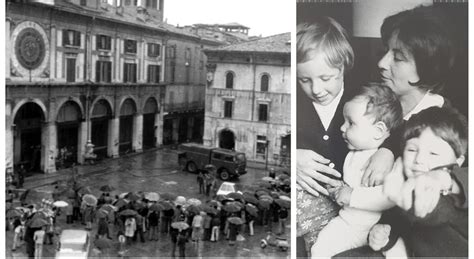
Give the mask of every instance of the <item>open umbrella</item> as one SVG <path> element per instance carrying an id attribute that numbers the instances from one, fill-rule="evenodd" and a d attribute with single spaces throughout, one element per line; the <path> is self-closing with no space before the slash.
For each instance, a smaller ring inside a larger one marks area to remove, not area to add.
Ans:
<path id="1" fill-rule="evenodd" d="M 203 203 L 199 200 L 195 198 L 192 198 L 188 199 L 186 203 L 189 205 L 193 205 L 198 206 L 202 204 Z"/>
<path id="2" fill-rule="evenodd" d="M 66 201 L 59 200 L 52 203 L 54 204 L 51 204 L 55 207 L 61 208 L 66 207 L 69 205 Z"/>
<path id="3" fill-rule="evenodd" d="M 212 207 L 211 208 L 208 204 L 206 205 L 201 206 L 202 210 L 203 211 L 209 214 L 214 214 L 215 216 L 218 212 L 217 209 L 216 209 Z"/>
<path id="4" fill-rule="evenodd" d="M 279 199 L 290 201 L 291 201 L 291 198 L 285 195 L 281 195 L 280 194 Z"/>
<path id="5" fill-rule="evenodd" d="M 273 187 L 271 183 L 267 182 L 261 182 L 260 181 L 259 186 L 267 189 L 271 189 Z"/>
<path id="6" fill-rule="evenodd" d="M 218 201 L 216 200 L 209 200 L 208 202 L 207 200 L 207 205 L 214 207 L 219 207 L 223 205 Z"/>
<path id="7" fill-rule="evenodd" d="M 221 202 L 226 199 L 226 196 L 222 195 L 217 195 L 215 199 L 220 202 Z"/>
<path id="8" fill-rule="evenodd" d="M 245 207 L 246 211 L 251 215 L 255 217 L 258 217 L 258 208 L 255 206 L 251 204 L 247 204 Z"/>
<path id="9" fill-rule="evenodd" d="M 97 199 L 94 195 L 90 194 L 87 194 L 82 197 L 84 198 L 82 198 L 85 203 L 90 206 L 96 206 L 98 201 Z"/>
<path id="10" fill-rule="evenodd" d="M 171 193 L 165 193 L 161 194 L 161 199 L 164 200 L 172 201 L 176 199 L 177 196 Z"/>
<path id="11" fill-rule="evenodd" d="M 103 209 L 99 209 L 98 211 L 97 209 L 96 216 L 98 219 L 103 218 L 107 218 L 108 216 L 108 214 L 109 212 Z"/>
<path id="12" fill-rule="evenodd" d="M 280 195 L 278 192 L 272 191 L 270 194 L 270 196 L 274 199 L 278 199 Z"/>
<path id="13" fill-rule="evenodd" d="M 158 201 L 160 198 L 159 194 L 155 192 L 149 192 L 147 193 L 146 193 L 144 197 L 146 197 L 144 198 L 150 201 Z"/>
<path id="14" fill-rule="evenodd" d="M 178 196 L 175 200 L 174 202 L 176 205 L 180 205 L 182 206 L 186 204 L 186 198 L 182 196 Z"/>
<path id="15" fill-rule="evenodd" d="M 269 209 L 271 204 L 272 204 L 272 201 L 265 199 L 261 200 L 259 200 L 258 204 L 258 208 L 261 209 Z"/>
<path id="16" fill-rule="evenodd" d="M 49 223 L 46 219 L 39 217 L 34 217 L 26 223 L 27 226 L 31 228 L 39 228 L 49 224 Z"/>
<path id="17" fill-rule="evenodd" d="M 115 187 L 112 186 L 107 184 L 108 185 L 105 185 L 101 186 L 99 190 L 103 192 L 111 192 L 115 190 Z"/>
<path id="18" fill-rule="evenodd" d="M 229 217 L 228 220 L 231 223 L 236 225 L 240 225 L 244 223 L 244 221 L 239 217 Z"/>
<path id="19" fill-rule="evenodd" d="M 274 182 L 275 180 L 275 179 L 271 177 L 266 176 L 264 177 L 260 180 L 267 182 Z"/>
<path id="20" fill-rule="evenodd" d="M 285 179 L 290 179 L 290 176 L 286 174 L 280 174 L 278 177 L 279 180 L 282 181 L 287 180 Z"/>
<path id="21" fill-rule="evenodd" d="M 192 205 L 191 205 L 187 207 L 186 210 L 187 211 L 194 214 L 199 214 L 201 210 L 202 210 L 200 206 Z"/>
<path id="22" fill-rule="evenodd" d="M 244 193 L 244 199 L 247 203 L 258 204 L 258 199 L 253 195 Z"/>
<path id="23" fill-rule="evenodd" d="M 231 202 L 227 203 L 227 204 L 223 206 L 223 208 L 225 211 L 233 213 L 233 212 L 237 212 L 241 210 L 241 207 L 238 205 L 232 202 Z"/>
<path id="24" fill-rule="evenodd" d="M 161 204 L 157 203 L 153 204 L 149 207 L 149 210 L 154 211 L 159 211 L 164 210 L 164 208 Z"/>
<path id="25" fill-rule="evenodd" d="M 114 206 L 118 208 L 122 207 L 128 204 L 129 202 L 128 200 L 124 199 L 119 199 L 115 202 Z"/>
<path id="26" fill-rule="evenodd" d="M 6 217 L 8 218 L 21 217 L 23 214 L 23 212 L 19 210 L 15 209 L 9 209 L 6 213 Z"/>
<path id="27" fill-rule="evenodd" d="M 134 216 L 138 214 L 135 210 L 127 209 L 122 211 L 119 214 L 119 215 L 124 216 Z"/>
<path id="28" fill-rule="evenodd" d="M 84 186 L 78 190 L 78 192 L 80 195 L 91 194 L 92 194 L 92 189 L 91 191 L 90 187 L 86 186 Z"/>
<path id="29" fill-rule="evenodd" d="M 269 195 L 270 192 L 268 190 L 264 190 L 260 189 L 256 191 L 256 196 L 259 197 L 263 195 Z"/>
<path id="30" fill-rule="evenodd" d="M 244 198 L 243 194 L 237 192 L 233 192 L 226 195 L 229 198 L 231 198 L 235 200 L 244 200 Z"/>
<path id="31" fill-rule="evenodd" d="M 185 222 L 181 221 L 179 222 L 175 222 L 171 224 L 171 227 L 179 230 L 184 230 L 189 228 L 189 225 Z"/>
<path id="32" fill-rule="evenodd" d="M 128 200 L 133 201 L 139 200 L 141 197 L 137 194 L 133 192 L 129 192 L 126 197 Z"/>
<path id="33" fill-rule="evenodd" d="M 277 203 L 280 207 L 288 209 L 291 207 L 291 202 L 287 200 L 280 199 L 276 199 L 275 201 L 276 205 Z"/>
<path id="34" fill-rule="evenodd" d="M 113 246 L 113 241 L 107 238 L 99 238 L 94 241 L 94 245 L 98 248 L 101 249 L 105 249 L 112 248 Z"/>
<path id="35" fill-rule="evenodd" d="M 121 199 L 125 199 L 126 197 L 129 193 L 127 192 L 123 193 L 122 193 L 117 196 Z"/>
<path id="36" fill-rule="evenodd" d="M 259 197 L 259 200 L 268 200 L 272 202 L 273 202 L 274 199 L 270 196 L 268 195 L 263 195 Z"/>
<path id="37" fill-rule="evenodd" d="M 174 208 L 174 207 L 170 202 L 166 201 L 160 201 L 156 204 L 158 204 L 163 207 L 163 210 L 169 210 Z"/>
<path id="38" fill-rule="evenodd" d="M 119 209 L 117 207 L 110 204 L 105 204 L 103 205 L 102 205 L 100 209 L 106 210 L 107 212 L 116 211 Z"/>

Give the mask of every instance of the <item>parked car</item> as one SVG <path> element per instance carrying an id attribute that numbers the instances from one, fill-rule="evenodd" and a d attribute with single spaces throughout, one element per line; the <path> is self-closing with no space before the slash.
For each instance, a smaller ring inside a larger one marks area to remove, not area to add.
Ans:
<path id="1" fill-rule="evenodd" d="M 239 193 L 243 193 L 238 189 L 241 189 L 242 186 L 240 186 L 238 187 L 235 183 L 229 182 L 223 182 L 219 188 L 216 194 L 217 195 L 226 195 L 230 193 L 236 192 Z"/>
<path id="2" fill-rule="evenodd" d="M 56 254 L 56 258 L 88 258 L 90 249 L 90 235 L 88 231 L 82 230 L 70 229 L 66 229 L 62 231 L 60 238 L 59 248 Z"/>
<path id="3" fill-rule="evenodd" d="M 211 165 L 215 166 L 217 175 L 221 180 L 226 181 L 230 180 L 232 178 L 236 178 L 247 173 L 246 168 L 246 158 L 244 153 L 220 148 L 210 147 L 195 143 L 186 143 L 179 146 L 178 159 L 180 165 L 184 166 L 185 170 L 196 174 L 200 170 L 204 170 L 206 165 L 212 164 Z"/>

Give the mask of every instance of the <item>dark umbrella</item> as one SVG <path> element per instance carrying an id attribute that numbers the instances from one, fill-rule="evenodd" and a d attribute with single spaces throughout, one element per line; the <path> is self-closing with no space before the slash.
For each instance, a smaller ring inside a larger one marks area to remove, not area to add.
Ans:
<path id="1" fill-rule="evenodd" d="M 82 198 L 85 203 L 90 206 L 96 206 L 98 201 L 97 199 L 94 195 L 90 194 L 87 194 L 82 197 L 84 198 Z"/>
<path id="2" fill-rule="evenodd" d="M 175 200 L 177 196 L 173 194 L 169 193 L 163 193 L 160 198 L 163 200 L 173 201 Z"/>
<path id="3" fill-rule="evenodd" d="M 110 204 L 106 204 L 102 205 L 100 209 L 102 209 L 108 212 L 115 211 L 119 210 L 118 209 L 117 207 Z"/>
<path id="4" fill-rule="evenodd" d="M 263 200 L 259 200 L 258 205 L 259 208 L 262 209 L 269 209 L 271 204 L 272 204 L 272 201 L 264 199 Z"/>
<path id="5" fill-rule="evenodd" d="M 238 205 L 234 203 L 227 203 L 227 204 L 223 206 L 223 208 L 225 211 L 233 213 L 233 212 L 237 212 L 241 210 L 241 207 Z"/>
<path id="6" fill-rule="evenodd" d="M 247 203 L 258 204 L 258 200 L 259 199 L 255 198 L 255 196 L 250 194 L 248 195 L 244 194 L 244 199 Z"/>
<path id="7" fill-rule="evenodd" d="M 192 205 L 191 205 L 187 207 L 186 210 L 187 211 L 191 213 L 198 214 L 199 214 L 201 210 L 202 210 L 200 206 Z"/>
<path id="8" fill-rule="evenodd" d="M 278 192 L 272 191 L 270 194 L 270 196 L 274 199 L 278 199 L 280 195 Z"/>
<path id="9" fill-rule="evenodd" d="M 124 199 L 118 199 L 115 203 L 114 205 L 118 208 L 122 207 L 128 204 L 130 202 Z"/>
<path id="10" fill-rule="evenodd" d="M 85 186 L 81 188 L 78 191 L 79 194 L 82 195 L 88 194 L 92 194 L 92 189 L 91 191 L 90 187 Z"/>
<path id="11" fill-rule="evenodd" d="M 217 207 L 222 205 L 219 201 L 215 200 L 211 200 L 206 203 L 210 206 L 215 206 Z"/>
<path id="12" fill-rule="evenodd" d="M 226 196 L 222 195 L 217 195 L 216 200 L 220 202 L 221 202 L 226 199 Z"/>
<path id="13" fill-rule="evenodd" d="M 47 220 L 40 217 L 36 217 L 27 222 L 26 225 L 31 228 L 39 228 L 49 224 L 49 222 Z"/>
<path id="14" fill-rule="evenodd" d="M 125 210 L 120 212 L 119 214 L 122 216 L 134 216 L 138 214 L 135 210 L 127 209 Z"/>
<path id="15" fill-rule="evenodd" d="M 103 218 L 107 218 L 109 212 L 103 209 L 99 209 L 96 213 L 96 216 L 98 219 Z"/>
<path id="16" fill-rule="evenodd" d="M 255 217 L 258 217 L 258 208 L 255 206 L 251 204 L 247 204 L 245 207 L 246 211 L 251 215 Z"/>
<path id="17" fill-rule="evenodd" d="M 271 189 L 273 187 L 271 183 L 267 182 L 261 182 L 260 181 L 259 186 L 264 188 Z"/>
<path id="18" fill-rule="evenodd" d="M 256 196 L 259 197 L 263 195 L 269 195 L 269 191 L 260 189 L 256 191 Z"/>
<path id="19" fill-rule="evenodd" d="M 131 192 L 125 197 L 129 200 L 132 201 L 140 200 L 139 199 L 141 198 L 138 194 Z"/>
<path id="20" fill-rule="evenodd" d="M 10 218 L 19 217 L 23 215 L 23 214 L 24 213 L 19 210 L 15 209 L 11 209 L 7 211 L 6 216 L 8 218 Z"/>
<path id="21" fill-rule="evenodd" d="M 280 207 L 288 209 L 291 208 L 291 202 L 287 200 L 280 199 L 276 199 L 275 201 L 276 205 L 277 203 Z"/>
<path id="22" fill-rule="evenodd" d="M 163 207 L 163 210 L 169 210 L 174 208 L 174 207 L 170 202 L 166 201 L 161 201 L 156 204 L 158 204 Z"/>
<path id="23" fill-rule="evenodd" d="M 113 246 L 113 241 L 107 238 L 99 238 L 94 241 L 94 245 L 98 248 L 101 249 L 105 249 L 112 248 Z"/>
<path id="24" fill-rule="evenodd" d="M 151 205 L 149 209 L 149 210 L 154 211 L 159 211 L 164 210 L 163 206 L 160 204 L 156 203 L 152 205 Z"/>
<path id="25" fill-rule="evenodd" d="M 216 211 L 218 210 L 214 208 L 209 206 L 210 205 L 204 205 L 203 207 L 202 205 L 202 210 L 207 213 L 209 214 L 213 214 L 216 215 L 218 211 Z"/>
<path id="26" fill-rule="evenodd" d="M 274 200 L 271 196 L 267 195 L 261 195 L 263 196 L 259 196 L 259 200 L 266 200 L 273 201 Z"/>
<path id="27" fill-rule="evenodd" d="M 231 223 L 236 225 L 240 225 L 244 223 L 244 221 L 239 217 L 229 217 L 228 220 Z"/>
<path id="28" fill-rule="evenodd" d="M 175 222 L 171 224 L 171 227 L 179 230 L 184 230 L 189 228 L 189 225 L 185 222 L 181 221 L 179 222 Z"/>
<path id="29" fill-rule="evenodd" d="M 290 176 L 285 174 L 280 174 L 278 177 L 279 180 L 282 181 L 287 180 L 285 179 L 290 179 Z"/>
<path id="30" fill-rule="evenodd" d="M 104 185 L 100 187 L 100 191 L 105 192 L 111 192 L 115 190 L 115 187 L 114 187 L 110 185 Z"/>
<path id="31" fill-rule="evenodd" d="M 233 192 L 226 195 L 229 198 L 231 198 L 235 200 L 244 200 L 244 198 L 243 194 L 235 192 Z"/>
<path id="32" fill-rule="evenodd" d="M 220 202 L 224 205 L 230 202 L 234 202 L 235 200 L 232 198 L 227 198 L 223 200 Z"/>

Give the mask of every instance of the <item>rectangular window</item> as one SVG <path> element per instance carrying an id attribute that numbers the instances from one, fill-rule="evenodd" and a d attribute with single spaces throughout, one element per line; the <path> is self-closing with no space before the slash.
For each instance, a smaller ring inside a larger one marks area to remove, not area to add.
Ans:
<path id="1" fill-rule="evenodd" d="M 232 118 L 232 114 L 233 102 L 231 101 L 225 101 L 224 106 L 224 118 Z"/>
<path id="2" fill-rule="evenodd" d="M 111 67 L 112 62 L 108 61 L 97 61 L 96 64 L 96 82 L 105 82 L 110 83 L 111 81 L 111 72 L 112 65 Z"/>
<path id="3" fill-rule="evenodd" d="M 67 71 L 66 72 L 66 81 L 69 82 L 75 82 L 75 77 L 76 63 L 76 59 L 74 58 L 67 58 L 66 61 L 67 62 L 66 67 Z"/>
<path id="4" fill-rule="evenodd" d="M 136 54 L 137 52 L 137 41 L 133 40 L 125 40 L 125 53 L 127 53 Z"/>
<path id="5" fill-rule="evenodd" d="M 160 66 L 156 65 L 149 65 L 148 68 L 148 80 L 146 80 L 150 83 L 159 83 L 160 79 L 160 70 L 161 72 Z"/>
<path id="6" fill-rule="evenodd" d="M 63 30 L 63 46 L 71 46 L 80 47 L 80 42 L 81 34 L 79 31 L 69 30 Z"/>
<path id="7" fill-rule="evenodd" d="M 146 0 L 146 7 L 149 8 L 157 9 L 157 0 Z"/>
<path id="8" fill-rule="evenodd" d="M 111 50 L 111 37 L 106 35 L 97 35 L 96 40 L 96 44 L 97 50 Z"/>
<path id="9" fill-rule="evenodd" d="M 124 75 L 123 73 L 124 82 L 128 82 L 135 83 L 137 82 L 137 64 L 129 63 L 124 63 Z"/>
<path id="10" fill-rule="evenodd" d="M 148 43 L 148 56 L 151 57 L 158 57 L 160 54 L 160 44 L 150 43 Z"/>
<path id="11" fill-rule="evenodd" d="M 185 60 L 190 63 L 191 61 L 191 50 L 190 48 L 186 48 L 185 53 Z"/>
<path id="12" fill-rule="evenodd" d="M 268 105 L 266 104 L 259 104 L 259 121 L 267 121 L 268 117 Z"/>
<path id="13" fill-rule="evenodd" d="M 175 75 L 176 69 L 176 65 L 174 61 L 171 61 L 170 64 L 170 82 L 173 83 L 175 82 Z"/>
<path id="14" fill-rule="evenodd" d="M 176 56 L 176 46 L 169 46 L 167 49 L 167 58 L 174 59 Z"/>
<path id="15" fill-rule="evenodd" d="M 257 144 L 256 151 L 257 155 L 261 155 L 264 158 L 266 154 L 267 143 L 266 136 L 262 136 L 258 135 L 257 138 Z"/>

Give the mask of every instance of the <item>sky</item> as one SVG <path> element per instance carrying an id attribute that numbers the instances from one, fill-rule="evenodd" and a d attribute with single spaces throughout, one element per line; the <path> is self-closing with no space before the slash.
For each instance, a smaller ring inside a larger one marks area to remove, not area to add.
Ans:
<path id="1" fill-rule="evenodd" d="M 164 0 L 164 18 L 169 24 L 182 26 L 203 23 L 207 24 L 236 22 L 248 27 L 250 27 L 249 36 L 268 36 L 291 31 L 296 25 L 295 14 L 296 6 L 295 1 L 283 0 Z"/>

